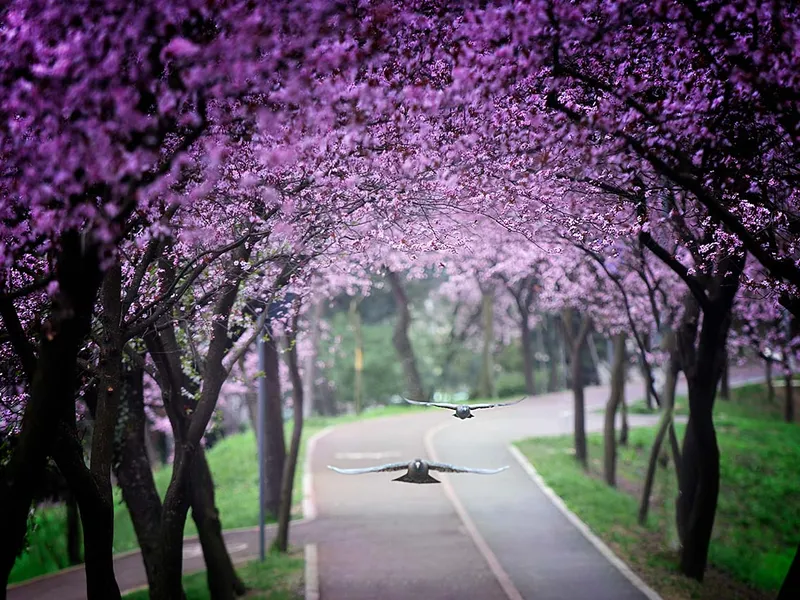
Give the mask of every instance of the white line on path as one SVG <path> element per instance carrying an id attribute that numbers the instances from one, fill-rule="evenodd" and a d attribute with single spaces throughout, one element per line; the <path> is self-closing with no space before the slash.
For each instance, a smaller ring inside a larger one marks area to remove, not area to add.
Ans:
<path id="1" fill-rule="evenodd" d="M 445 494 L 451 502 L 465 528 L 475 545 L 486 561 L 490 569 L 505 593 L 510 600 L 525 600 L 513 583 L 508 573 L 504 570 L 496 556 L 482 536 L 453 489 L 446 475 L 441 478 Z M 424 441 L 426 451 L 433 461 L 439 461 L 433 445 L 433 438 L 439 431 L 451 425 L 450 423 L 443 423 L 425 432 Z"/>
<path id="2" fill-rule="evenodd" d="M 541 476 L 518 448 L 509 443 L 508 449 L 523 469 L 556 507 L 588 541 L 592 543 L 599 552 L 625 577 L 650 600 L 663 600 L 659 594 L 651 588 L 637 575 L 603 542 L 594 534 L 586 524 L 569 509 L 560 497 L 549 487 Z"/>

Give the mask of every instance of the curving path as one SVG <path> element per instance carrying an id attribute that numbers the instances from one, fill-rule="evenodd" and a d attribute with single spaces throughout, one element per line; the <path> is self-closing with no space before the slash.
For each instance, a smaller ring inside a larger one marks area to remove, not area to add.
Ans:
<path id="1" fill-rule="evenodd" d="M 477 599 L 482 600 L 639 600 L 649 597 L 625 576 L 562 514 L 509 451 L 509 442 L 531 436 L 570 433 L 572 425 L 571 394 L 563 392 L 530 398 L 515 406 L 478 412 L 476 418 L 464 421 L 454 419 L 448 411 L 434 408 L 405 416 L 374 419 L 338 426 L 319 439 L 309 459 L 316 518 L 292 523 L 291 544 L 317 543 L 321 600 Z M 327 464 L 355 467 L 416 458 L 429 458 L 476 467 L 511 466 L 509 470 L 493 476 L 435 474 L 444 485 L 413 485 L 391 482 L 401 472 L 346 476 L 327 470 Z M 57 597 L 61 600 L 84 600 L 86 578 L 80 566 L 9 588 L 9 600 Z M 116 558 L 115 568 L 121 589 L 133 590 L 147 584 L 140 555 L 134 552 Z M 254 558 L 258 550 L 257 530 L 226 531 L 225 536 L 236 562 Z M 587 429 L 601 429 L 607 387 L 587 387 Z M 204 568 L 196 540 L 187 540 L 184 552 L 186 573 Z M 732 383 L 756 380 L 758 371 L 741 370 L 732 377 Z M 630 383 L 626 390 L 627 399 L 641 398 L 644 392 L 640 383 Z M 653 423 L 654 417 L 631 415 L 631 425 Z"/>

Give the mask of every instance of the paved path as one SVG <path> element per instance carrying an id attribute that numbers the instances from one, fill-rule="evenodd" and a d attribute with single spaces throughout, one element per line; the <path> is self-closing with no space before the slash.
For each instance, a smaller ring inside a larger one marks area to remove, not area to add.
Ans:
<path id="1" fill-rule="evenodd" d="M 431 599 L 640 600 L 646 596 L 629 581 L 566 519 L 509 453 L 508 443 L 525 437 L 571 433 L 573 421 L 571 393 L 564 392 L 535 397 L 508 408 L 479 411 L 475 419 L 455 420 L 448 411 L 433 408 L 421 414 L 364 421 L 338 427 L 318 443 L 312 462 L 320 519 L 314 526 L 327 534 L 318 538 L 322 600 L 398 599 L 419 598 Z M 496 568 L 492 570 L 457 514 L 453 500 L 446 495 L 446 486 L 391 483 L 392 473 L 345 476 L 325 469 L 327 464 L 355 467 L 429 456 L 431 451 L 441 461 L 486 468 L 508 465 L 512 468 L 496 476 L 452 475 L 446 476 L 459 503 Z M 602 430 L 604 405 L 609 395 L 606 386 L 586 389 L 587 430 Z M 645 395 L 641 382 L 627 385 L 626 396 L 630 401 Z M 732 379 L 734 383 L 760 378 L 761 371 L 741 370 Z M 630 415 L 631 426 L 656 423 L 657 416 Z"/>
<path id="2" fill-rule="evenodd" d="M 568 391 L 531 398 L 513 407 L 478 412 L 476 418 L 464 421 L 453 419 L 449 412 L 434 408 L 412 415 L 368 420 L 340 426 L 319 441 L 310 460 L 318 515 L 314 521 L 295 522 L 291 530 L 291 543 L 298 546 L 312 541 L 318 544 L 321 600 L 403 599 L 558 600 L 639 600 L 645 596 L 618 572 L 562 515 L 507 451 L 508 442 L 525 437 L 569 433 L 572 428 L 572 400 Z M 344 476 L 326 469 L 327 464 L 351 467 L 429 457 L 429 449 L 442 461 L 478 467 L 512 466 L 509 470 L 495 476 L 449 475 L 446 485 L 413 485 L 390 482 L 395 473 Z M 84 600 L 85 579 L 82 567 L 10 588 L 9 600 L 41 598 Z M 121 589 L 130 590 L 147 584 L 140 555 L 135 552 L 116 559 L 115 568 Z M 236 561 L 254 558 L 258 547 L 257 530 L 225 532 L 226 540 Z M 587 429 L 601 429 L 603 413 L 596 411 L 607 401 L 607 387 L 587 388 Z M 188 540 L 184 552 L 186 573 L 204 568 L 196 540 Z M 448 485 L 471 523 L 466 528 L 447 492 Z M 643 397 L 642 384 L 632 383 L 625 389 L 628 400 Z M 750 370 L 737 373 L 732 382 L 756 379 L 761 373 Z M 632 425 L 654 422 L 654 417 L 630 415 Z M 470 533 L 477 535 L 486 545 L 481 553 Z"/>

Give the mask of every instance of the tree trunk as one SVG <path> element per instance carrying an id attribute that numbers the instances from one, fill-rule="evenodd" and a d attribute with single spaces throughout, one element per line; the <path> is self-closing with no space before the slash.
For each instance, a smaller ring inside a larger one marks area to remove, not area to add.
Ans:
<path id="1" fill-rule="evenodd" d="M 786 423 L 792 423 L 794 419 L 793 382 L 792 374 L 789 366 L 785 365 L 786 373 L 784 377 L 785 387 L 784 418 Z"/>
<path id="2" fill-rule="evenodd" d="M 521 316 L 521 331 L 521 347 L 522 351 L 526 393 L 529 395 L 536 395 L 534 375 L 534 368 L 535 368 L 531 335 L 529 320 L 530 316 L 526 313 Z"/>
<path id="3" fill-rule="evenodd" d="M 151 600 L 173 600 L 182 596 L 183 533 L 191 496 L 190 480 L 194 461 L 230 367 L 224 364 L 230 341 L 229 318 L 243 278 L 243 264 L 248 260 L 252 247 L 241 246 L 233 251 L 222 279 L 225 283 L 214 304 L 211 331 L 202 366 L 200 396 L 193 408 L 190 418 L 186 420 L 182 394 L 187 378 L 180 365 L 181 352 L 174 335 L 174 323 L 167 314 L 162 321 L 160 330 L 145 335 L 145 341 L 162 378 L 162 391 L 166 390 L 165 405 L 176 438 L 175 457 L 170 482 L 163 501 L 161 520 L 161 556 L 162 568 L 151 590 Z"/>
<path id="4" fill-rule="evenodd" d="M 768 395 L 767 400 L 770 404 L 774 402 L 775 397 L 775 393 L 772 370 L 772 360 L 766 357 L 765 361 L 765 377 Z"/>
<path id="5" fill-rule="evenodd" d="M 624 402 L 625 366 L 625 334 L 619 333 L 613 337 L 613 359 L 611 369 L 611 386 L 609 399 L 607 403 L 604 420 L 604 478 L 606 483 L 612 487 L 616 487 L 616 439 L 615 422 L 617 411 L 621 402 Z"/>
<path id="6" fill-rule="evenodd" d="M 492 352 L 494 343 L 493 320 L 493 298 L 491 292 L 485 291 L 482 294 L 482 324 L 483 340 L 482 349 L 481 366 L 478 390 L 481 397 L 486 398 L 491 398 L 494 394 L 494 380 L 493 357 Z"/>
<path id="7" fill-rule="evenodd" d="M 192 516 L 197 528 L 206 566 L 209 593 L 212 600 L 229 600 L 245 594 L 247 588 L 236 573 L 225 543 L 218 511 L 215 505 L 214 485 L 211 473 L 203 449 L 199 448 L 191 466 L 191 502 Z"/>
<path id="8" fill-rule="evenodd" d="M 161 565 L 160 556 L 160 529 L 162 506 L 153 476 L 152 468 L 147 456 L 144 438 L 146 434 L 143 392 L 143 371 L 134 367 L 129 367 L 126 372 L 123 390 L 123 422 L 122 437 L 115 474 L 132 521 L 141 552 L 150 589 L 154 589 Z"/>
<path id="9" fill-rule="evenodd" d="M 775 600 L 796 600 L 800 594 L 800 545 L 798 548 L 782 585 Z"/>
<path id="10" fill-rule="evenodd" d="M 16 352 L 21 358 L 30 387 L 17 444 L 6 466 L 0 492 L 0 540 L 0 598 L 4 597 L 8 578 L 27 532 L 28 515 L 35 490 L 45 469 L 47 456 L 51 454 L 59 423 L 74 417 L 78 353 L 90 329 L 93 308 L 101 280 L 98 258 L 92 247 L 84 249 L 80 233 L 68 232 L 63 235 L 55 269 L 59 290 L 52 302 L 49 317 L 42 325 L 37 357 L 33 352 L 21 327 L 13 303 L 4 300 L 0 308 L 4 324 Z M 111 589 L 109 599 L 115 596 Z"/>
<path id="11" fill-rule="evenodd" d="M 647 410 L 654 410 L 652 393 L 653 379 L 652 372 L 640 355 L 639 360 L 639 365 L 645 384 L 645 402 Z M 643 343 L 645 351 L 649 352 L 651 349 L 651 339 L 649 334 L 643 336 Z"/>
<path id="12" fill-rule="evenodd" d="M 729 360 L 726 352 L 726 356 L 722 373 L 720 380 L 719 389 L 720 400 L 730 400 L 730 393 L 729 370 Z"/>
<path id="13" fill-rule="evenodd" d="M 658 460 L 665 437 L 672 426 L 674 413 L 674 401 L 679 369 L 677 350 L 675 346 L 675 333 L 670 331 L 664 337 L 664 347 L 669 353 L 669 357 L 664 388 L 661 395 L 662 411 L 653 445 L 650 452 L 648 462 L 638 514 L 638 521 L 640 525 L 644 525 L 647 519 L 652 491 Z M 674 456 L 674 465 L 678 464 L 677 456 Z"/>
<path id="14" fill-rule="evenodd" d="M 390 285 L 396 305 L 397 313 L 397 319 L 392 340 L 402 364 L 406 379 L 408 392 L 412 399 L 424 402 L 427 398 L 418 370 L 415 355 L 408 334 L 411 321 L 408 299 L 399 276 L 396 272 L 386 269 L 386 275 Z"/>
<path id="15" fill-rule="evenodd" d="M 589 369 L 587 373 L 585 370 L 583 377 L 584 383 L 590 385 L 599 385 L 601 382 L 599 374 L 599 367 L 600 361 L 595 342 L 593 337 L 591 335 L 587 337 L 586 347 L 588 351 L 589 361 Z"/>
<path id="16" fill-rule="evenodd" d="M 280 510 L 279 509 L 276 537 L 273 544 L 273 548 L 285 554 L 288 549 L 289 527 L 291 516 L 293 489 L 294 480 L 298 459 L 302 433 L 304 412 L 303 407 L 304 402 L 302 381 L 299 371 L 295 335 L 297 323 L 296 318 L 288 346 L 288 361 L 293 390 L 293 426 L 289 452 L 283 475 Z"/>
<path id="17" fill-rule="evenodd" d="M 682 355 L 681 362 L 687 377 L 690 413 L 683 444 L 676 515 L 678 530 L 682 544 L 680 568 L 684 575 L 702 581 L 707 562 L 708 551 L 716 510 L 719 488 L 719 452 L 713 420 L 713 404 L 724 366 L 726 341 L 731 315 L 732 296 L 721 300 L 710 301 L 704 312 L 699 337 L 695 351 L 695 333 L 682 327 L 678 337 Z M 691 327 L 696 328 L 696 321 Z"/>
<path id="18" fill-rule="evenodd" d="M 114 508 L 111 481 L 111 468 L 114 451 L 114 441 L 122 383 L 122 348 L 123 344 L 121 330 L 122 315 L 121 282 L 122 275 L 120 262 L 115 262 L 106 272 L 100 295 L 102 310 L 99 317 L 102 328 L 99 344 L 97 402 L 94 414 L 91 445 L 90 470 L 98 493 L 89 515 L 83 514 L 85 556 L 88 599 L 119 597 L 120 593 L 115 580 L 113 566 Z"/>
<path id="19" fill-rule="evenodd" d="M 189 507 L 189 495 L 184 487 L 188 480 L 185 471 L 189 466 L 186 462 L 186 449 L 176 445 L 176 457 L 173 464 L 173 475 L 162 506 L 162 515 L 160 524 L 159 555 L 160 568 L 156 573 L 150 588 L 150 600 L 172 600 L 183 597 L 182 578 L 183 544 L 183 534 Z"/>
<path id="20" fill-rule="evenodd" d="M 280 494 L 286 455 L 283 414 L 283 404 L 279 376 L 279 356 L 277 343 L 270 332 L 264 343 L 264 360 L 263 371 L 265 375 L 263 384 L 266 388 L 266 399 L 264 431 L 265 435 L 265 449 L 264 447 L 266 485 L 265 510 L 273 519 L 277 517 L 280 505 Z"/>
<path id="21" fill-rule="evenodd" d="M 682 548 L 680 566 L 683 574 L 699 581 L 703 579 L 716 509 L 719 487 L 719 453 L 712 419 L 707 413 L 696 416 L 690 415 L 685 434 L 682 453 L 683 461 L 680 480 L 680 490 L 677 509 L 678 517 L 678 529 L 682 542 Z M 713 391 L 704 390 L 707 396 L 713 395 Z M 694 396 L 699 397 L 701 392 L 695 391 Z"/>
<path id="22" fill-rule="evenodd" d="M 572 387 L 574 402 L 574 433 L 575 453 L 576 459 L 580 462 L 584 469 L 588 469 L 588 456 L 585 425 L 585 405 L 584 388 L 582 378 L 582 373 L 579 361 L 574 361 L 572 365 Z"/>
<path id="23" fill-rule="evenodd" d="M 547 326 L 546 335 L 548 362 L 548 373 L 547 392 L 554 392 L 560 390 L 559 379 L 559 365 L 562 364 L 562 353 L 559 341 L 559 336 L 555 322 L 555 317 L 549 314 L 546 319 Z"/>
<path id="24" fill-rule="evenodd" d="M 575 456 L 584 469 L 588 469 L 588 456 L 585 425 L 585 400 L 581 354 L 591 328 L 591 320 L 587 315 L 581 324 L 580 329 L 576 331 L 576 325 L 577 315 L 575 309 L 568 308 L 563 311 L 563 320 L 566 344 L 570 349 L 571 383 L 574 400 L 574 424 Z"/>
<path id="25" fill-rule="evenodd" d="M 66 499 L 67 525 L 66 541 L 68 560 L 70 566 L 81 564 L 83 561 L 81 553 L 81 525 L 78 507 L 74 495 L 68 491 Z"/>
<path id="26" fill-rule="evenodd" d="M 113 506 L 98 488 L 96 479 L 85 465 L 82 447 L 77 437 L 73 413 L 71 422 L 62 421 L 59 427 L 54 456 L 57 465 L 75 496 L 80 513 L 84 544 L 84 556 L 87 588 L 86 593 L 89 600 L 106 598 L 117 599 L 122 598 L 114 575 L 113 556 L 110 551 L 113 543 Z M 107 516 L 111 511 L 112 517 L 110 523 Z"/>
<path id="27" fill-rule="evenodd" d="M 621 419 L 621 424 L 619 440 L 619 445 L 624 447 L 628 446 L 630 426 L 629 428 L 628 408 L 624 392 L 624 382 L 623 384 L 623 391 L 620 403 Z"/>

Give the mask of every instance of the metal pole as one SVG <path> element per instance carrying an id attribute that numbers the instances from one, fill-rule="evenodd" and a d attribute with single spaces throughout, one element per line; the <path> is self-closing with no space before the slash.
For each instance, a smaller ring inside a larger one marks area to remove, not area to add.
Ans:
<path id="1" fill-rule="evenodd" d="M 266 367 L 265 344 L 263 338 L 265 333 L 263 329 L 257 339 L 257 347 L 260 376 L 258 386 L 257 431 L 257 435 L 259 478 L 259 557 L 262 562 L 265 558 L 265 497 L 266 493 L 265 468 L 265 421 L 266 399 L 266 379 L 265 375 Z"/>

